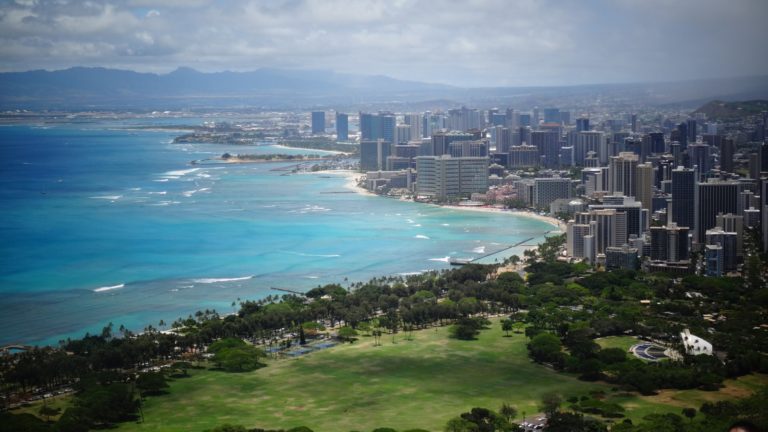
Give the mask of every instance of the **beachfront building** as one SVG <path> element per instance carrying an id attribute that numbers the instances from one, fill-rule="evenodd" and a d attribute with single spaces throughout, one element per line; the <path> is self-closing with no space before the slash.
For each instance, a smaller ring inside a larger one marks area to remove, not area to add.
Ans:
<path id="1" fill-rule="evenodd" d="M 440 156 L 421 156 L 416 158 L 417 175 L 416 196 L 439 200 L 454 199 L 464 197 L 468 197 L 473 193 L 483 193 L 488 190 L 489 172 L 489 159 L 485 157 L 453 157 L 449 155 Z"/>
<path id="2" fill-rule="evenodd" d="M 552 202 L 558 199 L 572 197 L 572 183 L 570 179 L 566 178 L 536 178 L 534 181 L 534 193 L 533 204 L 535 207 L 549 210 L 549 207 Z"/>
<path id="3" fill-rule="evenodd" d="M 387 158 L 391 153 L 390 149 L 391 147 L 389 142 L 382 139 L 376 140 L 364 140 L 360 142 L 360 167 L 361 171 L 373 171 L 386 169 Z"/>

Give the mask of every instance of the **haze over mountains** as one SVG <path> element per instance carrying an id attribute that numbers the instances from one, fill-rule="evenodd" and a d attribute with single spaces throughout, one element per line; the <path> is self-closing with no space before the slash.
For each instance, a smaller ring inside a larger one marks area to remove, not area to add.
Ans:
<path id="1" fill-rule="evenodd" d="M 463 103 L 520 106 L 575 103 L 579 105 L 596 98 L 609 99 L 613 103 L 632 105 L 639 104 L 657 105 L 676 104 L 686 107 L 695 107 L 711 99 L 731 100 L 768 98 L 768 76 L 762 76 L 659 83 L 603 84 L 556 87 L 496 87 L 464 88 L 395 79 L 384 76 L 344 74 L 319 70 L 260 69 L 250 72 L 227 72 L 205 73 L 183 67 L 167 74 L 140 73 L 132 71 L 101 68 L 77 67 L 63 70 L 0 73 L 0 109 L 83 109 L 212 108 L 252 106 L 271 108 L 288 108 L 343 105 L 349 107 L 379 104 L 425 103 L 430 106 L 447 106 Z"/>

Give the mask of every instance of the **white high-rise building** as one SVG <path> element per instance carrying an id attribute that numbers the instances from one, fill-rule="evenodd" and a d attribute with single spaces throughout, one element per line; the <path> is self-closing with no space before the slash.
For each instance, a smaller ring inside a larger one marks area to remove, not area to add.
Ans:
<path id="1" fill-rule="evenodd" d="M 640 157 L 637 154 L 629 152 L 622 152 L 617 156 L 609 157 L 610 183 L 610 192 L 613 194 L 620 194 L 626 196 L 636 197 L 637 190 L 636 183 L 636 171 Z"/>
<path id="2" fill-rule="evenodd" d="M 423 123 L 422 119 L 422 115 L 417 113 L 411 113 L 409 114 L 405 114 L 404 121 L 406 125 L 410 126 L 410 140 L 418 140 L 423 137 L 422 130 Z"/>
<path id="3" fill-rule="evenodd" d="M 452 198 L 466 197 L 474 193 L 483 193 L 488 190 L 489 162 L 488 157 L 453 157 L 448 155 L 440 156 L 421 156 L 416 158 L 417 176 L 417 195 L 441 200 Z"/>

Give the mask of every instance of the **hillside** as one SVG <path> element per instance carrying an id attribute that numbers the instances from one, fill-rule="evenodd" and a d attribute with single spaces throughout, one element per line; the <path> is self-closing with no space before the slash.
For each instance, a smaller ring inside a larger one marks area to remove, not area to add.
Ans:
<path id="1" fill-rule="evenodd" d="M 720 121 L 737 120 L 753 115 L 757 115 L 764 111 L 768 111 L 768 100 L 756 100 L 728 102 L 717 100 L 709 102 L 697 109 L 694 113 L 704 113 L 708 119 Z"/>

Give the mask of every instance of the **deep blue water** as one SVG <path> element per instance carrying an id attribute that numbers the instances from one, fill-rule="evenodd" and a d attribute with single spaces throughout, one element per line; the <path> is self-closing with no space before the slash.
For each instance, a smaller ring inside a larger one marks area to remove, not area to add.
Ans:
<path id="1" fill-rule="evenodd" d="M 415 272 L 448 267 L 446 256 L 476 257 L 532 237 L 538 238 L 553 227 L 540 221 L 509 215 L 459 211 L 348 192 L 344 177 L 316 175 L 286 175 L 272 170 L 283 163 L 190 166 L 189 161 L 230 153 L 298 153 L 302 150 L 203 144 L 170 144 L 175 132 L 123 130 L 124 122 L 106 121 L 43 127 L 29 125 L 0 127 L 0 342 L 55 343 L 62 338 L 97 331 L 109 322 L 138 331 L 162 319 L 168 322 L 201 309 L 214 308 L 221 312 L 232 312 L 232 300 L 253 299 L 276 293 L 271 286 L 303 290 L 326 282 L 363 281 L 375 276 Z"/>

